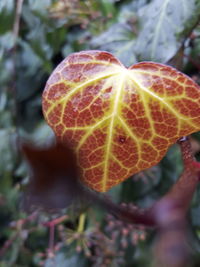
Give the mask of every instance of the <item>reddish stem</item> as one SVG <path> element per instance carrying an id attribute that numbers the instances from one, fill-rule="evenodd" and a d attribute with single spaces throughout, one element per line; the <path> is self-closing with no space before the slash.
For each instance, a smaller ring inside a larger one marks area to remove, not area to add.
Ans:
<path id="1" fill-rule="evenodd" d="M 6 241 L 0 251 L 0 257 L 3 257 L 6 252 L 11 246 L 13 243 L 17 238 L 19 233 L 17 231 L 10 239 L 6 240 Z"/>
<path id="2" fill-rule="evenodd" d="M 187 224 L 186 215 L 191 201 L 194 193 L 199 181 L 199 173 L 200 171 L 199 164 L 196 164 L 194 157 L 193 157 L 189 141 L 187 140 L 179 141 L 179 143 L 181 148 L 184 166 L 184 170 L 182 175 L 166 196 L 165 196 L 152 207 L 153 214 L 156 219 L 156 223 L 158 228 L 158 238 L 157 243 L 155 247 L 155 252 L 156 266 L 160 266 L 183 267 L 188 265 L 189 261 L 189 254 L 187 242 Z"/>
<path id="3" fill-rule="evenodd" d="M 68 215 L 64 215 L 62 216 L 47 222 L 42 225 L 50 227 L 53 225 L 55 226 L 56 225 L 60 223 L 61 223 L 69 218 L 69 216 Z"/>
<path id="4" fill-rule="evenodd" d="M 55 256 L 54 255 L 54 247 L 55 231 L 55 224 L 51 224 L 49 227 L 49 242 L 48 255 L 51 257 Z"/>
<path id="5" fill-rule="evenodd" d="M 49 240 L 48 253 L 48 257 L 52 258 L 53 256 L 54 258 L 54 249 L 55 233 L 55 226 L 60 223 L 61 223 L 67 219 L 68 219 L 68 216 L 67 215 L 63 215 L 63 216 L 57 218 L 53 220 L 43 224 L 45 226 L 49 227 Z"/>

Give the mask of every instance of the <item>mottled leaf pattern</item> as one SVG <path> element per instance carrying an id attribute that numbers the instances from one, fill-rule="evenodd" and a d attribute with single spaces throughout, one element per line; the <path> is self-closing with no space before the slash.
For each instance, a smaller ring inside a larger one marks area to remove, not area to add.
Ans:
<path id="1" fill-rule="evenodd" d="M 47 82 L 43 95 L 43 109 L 46 120 L 55 132 L 58 138 L 68 143 L 75 149 L 82 172 L 82 180 L 90 187 L 98 191 L 106 191 L 113 186 L 121 182 L 133 174 L 157 164 L 165 154 L 169 146 L 182 136 L 187 135 L 200 129 L 200 91 L 198 86 L 188 77 L 169 66 L 151 62 L 142 62 L 134 65 L 127 69 L 110 53 L 99 51 L 85 51 L 72 54 L 62 61 L 54 71 Z"/>

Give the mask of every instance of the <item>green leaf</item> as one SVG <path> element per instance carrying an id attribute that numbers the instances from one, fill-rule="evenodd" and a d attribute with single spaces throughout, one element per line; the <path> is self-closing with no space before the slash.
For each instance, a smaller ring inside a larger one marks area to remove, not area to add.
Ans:
<path id="1" fill-rule="evenodd" d="M 35 74 L 37 71 L 42 65 L 42 59 L 37 55 L 28 42 L 21 40 L 20 43 L 21 53 L 19 53 L 19 57 L 18 60 L 20 60 L 20 67 L 23 68 L 24 75 L 22 76 L 27 76 Z"/>
<path id="2" fill-rule="evenodd" d="M 54 1 L 50 0 L 42 0 L 44 1 L 38 0 L 33 0 L 35 1 L 29 0 L 28 2 L 29 6 L 31 9 L 32 10 L 38 12 L 42 14 L 47 15 L 48 9 L 52 3 Z"/>
<path id="3" fill-rule="evenodd" d="M 0 141 L 1 139 L 0 146 L 0 191 L 4 193 L 9 191 L 12 181 L 12 173 L 14 166 L 16 163 L 15 152 L 13 148 L 14 140 L 14 134 L 11 129 L 0 129 Z"/>
<path id="4" fill-rule="evenodd" d="M 164 63 L 166 62 L 174 56 L 180 47 L 189 30 L 193 27 L 195 22 L 198 21 L 200 6 L 199 1 L 193 0 L 164 0 L 162 1 L 158 0 L 154 0 L 149 4 L 142 8 L 139 12 L 139 16 L 142 24 L 142 28 L 138 37 L 137 42 L 135 49 L 137 53 L 140 60 L 151 60 L 158 61 Z M 188 30 L 186 31 L 184 31 L 186 24 Z"/>
<path id="5" fill-rule="evenodd" d="M 13 28 L 14 14 L 13 16 L 14 10 L 14 0 L 0 0 L 0 35 L 3 34 L 4 34 L 8 31 L 9 31 Z"/>
<path id="6" fill-rule="evenodd" d="M 154 197 L 152 193 L 152 191 L 156 189 L 162 178 L 161 172 L 162 170 L 159 164 L 132 176 L 132 179 L 129 179 L 122 184 L 122 188 L 123 188 L 121 195 L 122 199 L 126 202 L 133 201 L 135 202 L 140 199 L 147 195 L 149 198 L 151 194 L 152 194 L 152 198 Z"/>
<path id="7" fill-rule="evenodd" d="M 43 145 L 47 143 L 47 144 L 51 142 L 54 138 L 54 134 L 50 127 L 43 121 L 42 120 L 34 129 L 34 130 L 29 133 L 22 130 L 21 129 L 20 136 L 26 140 L 30 140 L 32 142 L 37 144 L 38 145 Z"/>
<path id="8" fill-rule="evenodd" d="M 4 35 L 0 36 L 0 60 L 2 60 L 4 55 L 5 51 L 7 51 L 13 48 L 15 43 L 15 41 L 14 36 L 12 32 L 6 32 Z"/>
<path id="9" fill-rule="evenodd" d="M 194 32 L 194 36 L 196 37 L 192 42 L 192 48 L 190 52 L 191 57 L 195 60 L 194 61 L 198 63 L 200 60 L 200 27 L 197 27 Z"/>
<path id="10" fill-rule="evenodd" d="M 134 14 L 137 18 L 137 14 L 140 9 L 148 3 L 149 3 L 149 0 L 139 0 L 135 1 L 132 1 L 123 5 L 122 6 L 119 13 L 118 18 L 118 22 L 126 22 L 131 20 L 132 18 L 133 20 Z"/>
<path id="11" fill-rule="evenodd" d="M 136 63 L 136 58 L 134 53 L 135 37 L 135 36 L 132 30 L 131 25 L 129 25 L 125 23 L 117 23 L 112 25 L 109 29 L 98 36 L 92 39 L 91 43 L 91 47 L 95 49 L 106 51 L 110 52 L 120 59 L 120 60 L 124 65 L 129 66 L 134 63 Z"/>
<path id="12" fill-rule="evenodd" d="M 82 267 L 86 266 L 85 264 L 85 260 L 78 255 L 77 253 L 68 258 L 65 256 L 67 255 L 61 252 L 60 251 L 53 259 L 49 258 L 45 261 L 44 266 L 45 267 L 59 266 L 59 267 L 76 266 Z"/>
<path id="13" fill-rule="evenodd" d="M 12 170 L 13 166 L 13 154 L 12 156 L 13 151 L 11 151 L 11 146 L 10 142 L 11 132 L 10 134 L 9 130 L 3 129 L 1 130 L 0 131 L 0 140 L 1 140 L 0 144 L 0 148 L 1 154 L 0 152 L 1 157 L 0 166 L 0 172 L 2 175 L 2 172 L 8 172 Z"/>
<path id="14" fill-rule="evenodd" d="M 1 0 L 0 3 L 0 12 L 5 11 L 9 13 L 10 12 L 14 9 L 14 0 Z"/>

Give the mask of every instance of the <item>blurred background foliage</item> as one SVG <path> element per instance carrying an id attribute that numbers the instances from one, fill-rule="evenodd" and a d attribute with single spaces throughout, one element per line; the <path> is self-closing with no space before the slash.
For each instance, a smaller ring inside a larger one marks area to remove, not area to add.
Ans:
<path id="1" fill-rule="evenodd" d="M 44 212 L 27 214 L 20 208 L 24 189 L 29 179 L 27 165 L 18 150 L 16 140 L 20 136 L 30 140 L 40 145 L 45 143 L 52 138 L 53 134 L 44 121 L 41 109 L 41 94 L 46 81 L 54 68 L 64 57 L 75 51 L 94 49 L 106 50 L 114 54 L 127 66 L 142 60 L 150 60 L 170 64 L 192 77 L 196 82 L 200 83 L 200 27 L 199 23 L 200 15 L 200 0 L 100 0 L 96 1 L 90 0 L 0 0 L 0 7 L 0 258 L 0 267 L 19 266 L 57 266 L 61 267 L 76 266 L 153 266 L 151 250 L 154 239 L 154 232 L 120 222 L 101 210 L 90 205 L 81 209 L 77 212 L 76 207 L 69 208 L 56 214 L 49 214 Z M 165 194 L 178 177 L 182 168 L 179 148 L 175 144 L 168 152 L 164 159 L 157 166 L 138 174 L 113 189 L 108 193 L 116 203 L 133 203 L 142 207 L 150 206 L 156 199 Z M 189 216 L 191 237 L 189 245 L 194 256 L 194 263 L 198 267 L 200 256 L 200 206 L 199 202 L 200 188 L 195 195 Z M 49 230 L 45 223 L 62 215 L 64 219 L 56 228 L 55 239 L 54 256 L 49 248 Z M 196 133 L 191 138 L 192 145 L 197 157 L 200 158 L 200 134 Z"/>

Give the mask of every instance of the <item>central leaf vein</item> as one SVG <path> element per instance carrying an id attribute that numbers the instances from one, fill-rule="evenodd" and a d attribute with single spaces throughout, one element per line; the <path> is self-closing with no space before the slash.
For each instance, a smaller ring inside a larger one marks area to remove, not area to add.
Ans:
<path id="1" fill-rule="evenodd" d="M 108 177 L 109 159 L 111 151 L 112 141 L 114 130 L 114 126 L 116 118 L 117 114 L 118 116 L 119 103 L 121 94 L 122 94 L 125 76 L 125 74 L 123 71 L 122 73 L 119 77 L 119 84 L 117 90 L 116 88 L 116 93 L 114 97 L 113 95 L 114 101 L 113 110 L 110 121 L 106 143 L 105 159 L 104 170 L 104 174 L 102 180 L 102 188 L 105 192 L 106 188 L 106 184 L 108 179 Z"/>

